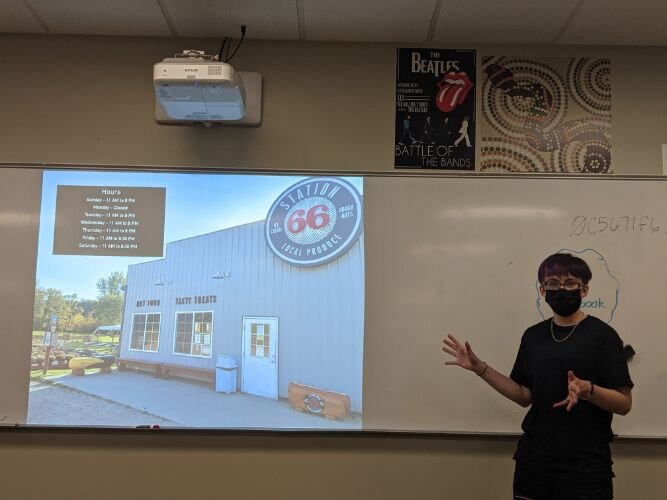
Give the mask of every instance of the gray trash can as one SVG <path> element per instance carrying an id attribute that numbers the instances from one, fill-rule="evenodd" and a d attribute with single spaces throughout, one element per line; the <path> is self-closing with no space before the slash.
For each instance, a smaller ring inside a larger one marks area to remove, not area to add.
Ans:
<path id="1" fill-rule="evenodd" d="M 236 392 L 237 382 L 237 372 L 238 366 L 233 357 L 224 355 L 218 355 L 216 362 L 216 382 L 215 387 L 217 392 L 231 393 Z"/>

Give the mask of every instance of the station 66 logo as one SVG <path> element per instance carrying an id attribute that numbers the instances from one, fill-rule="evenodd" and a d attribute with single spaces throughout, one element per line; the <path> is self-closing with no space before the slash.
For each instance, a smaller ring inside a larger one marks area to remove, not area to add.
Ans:
<path id="1" fill-rule="evenodd" d="M 362 210 L 360 196 L 355 187 L 343 179 L 331 177 L 315 177 L 301 181 L 284 191 L 271 206 L 266 218 L 265 233 L 267 244 L 276 256 L 293 265 L 306 266 L 317 266 L 333 261 L 346 253 L 358 238 L 362 228 Z"/>

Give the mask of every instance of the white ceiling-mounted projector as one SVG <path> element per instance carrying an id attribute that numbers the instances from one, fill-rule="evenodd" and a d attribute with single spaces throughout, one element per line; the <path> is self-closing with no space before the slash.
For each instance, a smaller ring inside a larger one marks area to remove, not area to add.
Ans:
<path id="1" fill-rule="evenodd" d="M 155 119 L 160 123 L 184 124 L 201 123 L 208 125 L 216 123 L 227 125 L 257 126 L 261 124 L 262 74 L 250 72 L 236 72 L 232 66 L 200 51 L 186 50 L 172 58 L 168 58 L 154 65 L 153 78 L 156 100 Z"/>

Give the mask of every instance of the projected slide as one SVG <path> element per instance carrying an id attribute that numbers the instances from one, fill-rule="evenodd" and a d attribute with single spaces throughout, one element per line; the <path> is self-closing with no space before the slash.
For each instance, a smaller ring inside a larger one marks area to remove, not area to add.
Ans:
<path id="1" fill-rule="evenodd" d="M 313 177 L 152 172 L 47 170 L 43 176 L 32 342 L 28 424 L 82 426 L 139 426 L 270 429 L 361 429 L 364 323 L 363 181 L 357 177 Z"/>

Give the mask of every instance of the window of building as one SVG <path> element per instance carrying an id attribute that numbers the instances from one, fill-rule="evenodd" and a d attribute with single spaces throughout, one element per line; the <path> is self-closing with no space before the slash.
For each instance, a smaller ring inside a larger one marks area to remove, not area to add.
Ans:
<path id="1" fill-rule="evenodd" d="M 176 318 L 176 327 L 174 349 L 174 353 L 186 355 L 206 357 L 211 357 L 212 343 L 212 318 L 213 314 L 210 310 L 203 312 L 189 312 L 177 313 Z"/>
<path id="2" fill-rule="evenodd" d="M 270 350 L 270 324 L 252 323 L 251 326 L 251 355 L 254 357 L 268 358 Z"/>
<path id="3" fill-rule="evenodd" d="M 131 340 L 130 347 L 131 350 L 136 350 L 153 352 L 157 352 L 159 347 L 160 322 L 161 318 L 160 313 L 150 313 L 146 314 L 134 314 Z"/>

